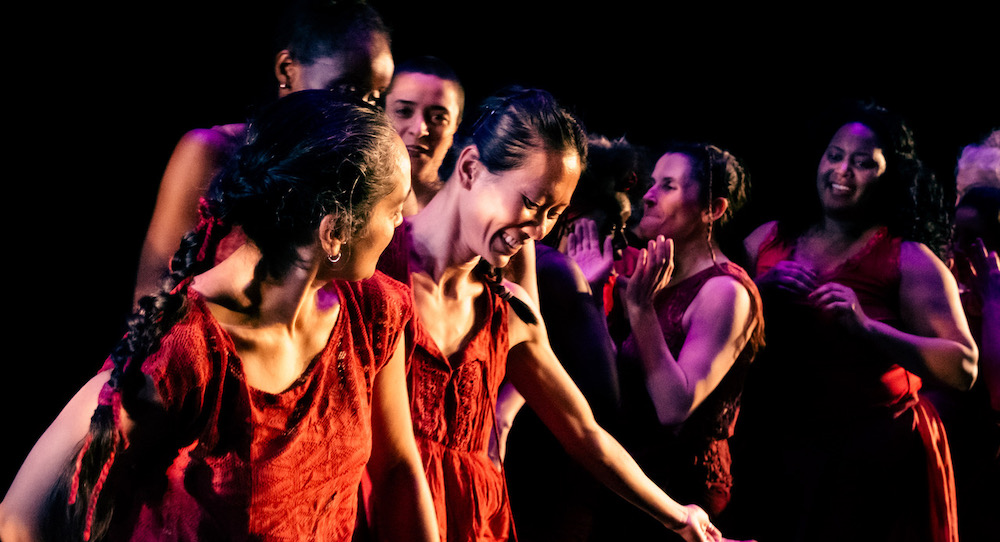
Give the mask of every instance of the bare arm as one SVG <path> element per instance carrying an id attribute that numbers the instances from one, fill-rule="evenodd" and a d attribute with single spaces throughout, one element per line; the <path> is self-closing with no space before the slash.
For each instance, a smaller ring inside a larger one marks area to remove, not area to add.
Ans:
<path id="1" fill-rule="evenodd" d="M 955 279 L 940 260 L 925 246 L 919 243 L 904 242 L 900 254 L 901 281 L 900 290 L 900 311 L 905 330 L 900 330 L 868 318 L 863 312 L 852 289 L 836 283 L 828 283 L 819 287 L 810 295 L 810 299 L 857 336 L 890 356 L 908 370 L 922 376 L 930 376 L 956 389 L 965 390 L 971 387 L 977 375 L 978 352 L 961 305 Z"/>
<path id="2" fill-rule="evenodd" d="M 38 540 L 41 519 L 47 498 L 89 429 L 91 417 L 97 406 L 99 393 L 110 374 L 109 370 L 98 375 L 85 384 L 67 404 L 54 421 L 42 435 L 29 453 L 14 479 L 0 506 L 0 540 L 12 542 Z"/>
<path id="3" fill-rule="evenodd" d="M 368 467 L 372 481 L 376 523 L 375 532 L 378 540 L 409 540 L 435 542 L 440 540 L 433 502 L 413 435 L 404 370 L 404 356 L 403 343 L 401 339 L 391 359 L 376 376 L 373 391 L 373 413 L 372 417 L 373 447 Z"/>
<path id="4" fill-rule="evenodd" d="M 181 138 L 170 157 L 161 181 L 156 203 L 143 245 L 137 275 L 134 301 L 156 290 L 161 276 L 166 270 L 170 260 L 179 247 L 181 238 L 198 223 L 198 200 L 206 191 L 210 183 L 231 153 L 231 142 L 227 137 L 212 129 L 191 130 Z"/>
<path id="5" fill-rule="evenodd" d="M 567 451 L 572 456 L 607 486 L 654 517 L 666 526 L 682 535 L 688 541 L 718 540 L 721 536 L 698 506 L 682 506 L 668 496 L 646 476 L 622 446 L 597 424 L 585 399 L 555 357 L 547 341 L 543 325 L 532 326 L 512 321 L 511 330 L 511 348 L 508 359 L 508 377 Z"/>
<path id="6" fill-rule="evenodd" d="M 676 359 L 669 350 L 651 296 L 635 298 L 634 294 L 625 296 L 631 329 L 646 375 L 646 386 L 660 422 L 665 425 L 681 424 L 720 383 L 748 342 L 752 329 L 749 325 L 751 308 L 749 292 L 731 277 L 717 277 L 706 282 L 685 313 L 684 324 L 686 331 L 685 341 Z M 637 278 L 634 274 L 628 288 L 638 289 Z"/>

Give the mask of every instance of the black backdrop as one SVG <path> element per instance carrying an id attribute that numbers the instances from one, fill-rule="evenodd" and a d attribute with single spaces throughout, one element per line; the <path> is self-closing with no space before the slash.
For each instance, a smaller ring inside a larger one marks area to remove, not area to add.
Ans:
<path id="1" fill-rule="evenodd" d="M 780 183 L 810 181 L 815 158 L 801 156 L 803 124 L 834 99 L 869 96 L 906 116 L 915 132 L 920 152 L 943 180 L 952 181 L 954 163 L 960 148 L 998 126 L 995 40 L 987 14 L 937 7 L 934 12 L 895 12 L 885 8 L 841 4 L 787 9 L 626 1 L 591 3 L 536 0 L 532 2 L 372 1 L 393 28 L 396 59 L 431 53 L 451 62 L 466 83 L 469 106 L 508 82 L 548 89 L 579 114 L 591 131 L 648 144 L 671 137 L 708 139 L 742 156 L 754 180 L 754 199 L 747 216 L 764 217 L 777 206 L 789 204 Z M 275 88 L 268 36 L 282 1 L 180 0 L 171 2 L 93 3 L 71 7 L 43 4 L 29 16 L 11 16 L 9 24 L 29 30 L 8 53 L 8 139 L 5 148 L 8 192 L 6 276 L 9 314 L 3 410 L 11 426 L 4 447 L 0 487 L 6 488 L 28 449 L 70 396 L 98 367 L 121 332 L 130 304 L 135 265 L 161 173 L 176 140 L 188 129 L 241 120 L 253 105 L 272 98 Z"/>

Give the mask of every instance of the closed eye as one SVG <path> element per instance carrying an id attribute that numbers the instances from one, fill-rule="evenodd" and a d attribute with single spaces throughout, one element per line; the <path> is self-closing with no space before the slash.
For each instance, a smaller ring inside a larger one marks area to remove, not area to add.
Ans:
<path id="1" fill-rule="evenodd" d="M 522 195 L 522 201 L 525 208 L 531 210 L 536 210 L 541 207 L 539 204 Z"/>

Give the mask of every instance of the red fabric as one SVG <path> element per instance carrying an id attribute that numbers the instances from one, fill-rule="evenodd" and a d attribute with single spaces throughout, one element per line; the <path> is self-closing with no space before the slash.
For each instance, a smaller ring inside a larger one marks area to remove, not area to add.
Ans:
<path id="1" fill-rule="evenodd" d="M 465 346 L 450 358 L 444 356 L 415 315 L 407 327 L 407 374 L 414 431 L 435 505 L 442 540 L 458 542 L 508 540 L 511 520 L 503 475 L 487 456 L 490 436 L 494 429 L 494 415 L 497 393 L 505 375 L 508 340 L 507 304 L 489 288 L 484 288 L 483 314 L 470 333 Z M 404 222 L 380 261 L 379 268 L 394 278 L 409 283 L 409 224 Z"/>
<path id="2" fill-rule="evenodd" d="M 736 433 L 742 444 L 735 453 L 748 499 L 760 505 L 776 498 L 795 506 L 789 512 L 798 519 L 788 532 L 801 534 L 791 540 L 833 540 L 847 529 L 884 533 L 884 539 L 957 541 L 954 477 L 942 421 L 926 399 L 919 397 L 920 379 L 868 345 L 845 334 L 836 324 L 824 319 L 808 301 L 788 292 L 762 288 L 768 333 L 767 348 L 754 365 L 745 389 L 743 409 Z M 893 237 L 883 228 L 855 255 L 831 271 L 819 276 L 819 283 L 836 282 L 854 289 L 865 315 L 900 329 L 899 309 L 901 239 Z M 774 230 L 759 248 L 757 277 L 781 261 L 795 257 L 795 244 L 781 241 Z M 867 509 L 873 516 L 855 525 L 843 523 L 844 514 Z M 766 538 L 767 530 L 752 532 L 755 537 Z"/>
<path id="3" fill-rule="evenodd" d="M 170 423 L 165 428 L 178 427 L 176 434 L 163 434 L 178 446 L 164 473 L 121 502 L 132 502 L 131 511 L 117 511 L 113 531 L 130 540 L 252 540 L 256 541 L 351 540 L 357 511 L 359 483 L 371 450 L 372 379 L 390 358 L 412 310 L 407 288 L 378 273 L 368 281 L 332 283 L 340 298 L 340 314 L 327 345 L 290 389 L 276 395 L 248 387 L 232 340 L 213 317 L 203 297 L 190 289 L 186 315 L 165 335 L 158 350 L 144 362 L 143 370 L 154 383 Z"/>
<path id="4" fill-rule="evenodd" d="M 732 433 L 739 409 L 739 403 L 745 376 L 763 334 L 761 302 L 755 285 L 743 269 L 729 262 L 723 262 L 693 275 L 669 287 L 657 297 L 655 305 L 661 329 L 668 348 L 675 357 L 679 356 L 687 336 L 682 323 L 684 314 L 705 283 L 718 276 L 729 276 L 738 281 L 751 295 L 751 321 L 756 325 L 751 340 L 717 387 L 681 425 L 667 427 L 660 424 L 645 384 L 645 377 L 634 335 L 630 335 L 621 346 L 619 357 L 619 379 L 622 389 L 625 432 L 621 440 L 650 477 L 669 494 L 682 502 L 698 504 L 715 517 L 728 505 L 732 483 L 728 439 Z"/>

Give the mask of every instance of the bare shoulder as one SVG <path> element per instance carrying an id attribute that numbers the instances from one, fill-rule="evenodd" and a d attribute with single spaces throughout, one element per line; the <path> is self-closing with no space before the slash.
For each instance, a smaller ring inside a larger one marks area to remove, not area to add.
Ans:
<path id="1" fill-rule="evenodd" d="M 245 124 L 232 124 L 205 128 L 199 128 L 188 131 L 180 139 L 173 154 L 193 154 L 214 155 L 230 153 L 242 143 L 245 133 Z"/>
<path id="2" fill-rule="evenodd" d="M 777 225 L 777 221 L 769 221 L 759 226 L 750 233 L 744 240 L 744 247 L 748 256 L 750 265 L 755 265 L 760 246 L 770 236 Z"/>
<path id="3" fill-rule="evenodd" d="M 904 279 L 932 280 L 938 282 L 949 279 L 951 275 L 944 263 L 929 247 L 922 243 L 910 241 L 902 241 L 900 248 L 900 271 Z"/>
<path id="4" fill-rule="evenodd" d="M 734 277 L 729 275 L 720 275 L 707 280 L 693 300 L 688 312 L 704 319 L 713 320 L 730 320 L 738 314 L 745 314 L 749 316 L 751 305 L 751 297 L 746 287 Z"/>

